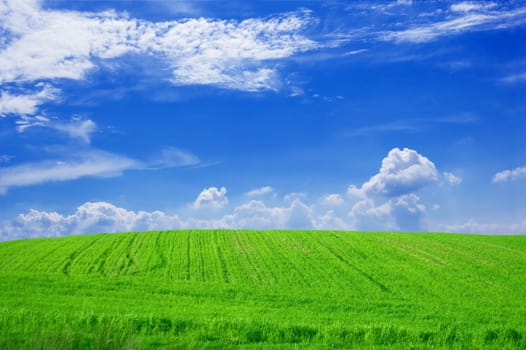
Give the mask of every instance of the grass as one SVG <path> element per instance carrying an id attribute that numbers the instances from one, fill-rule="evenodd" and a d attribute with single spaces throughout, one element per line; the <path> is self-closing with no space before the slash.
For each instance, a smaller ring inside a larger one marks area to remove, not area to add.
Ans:
<path id="1" fill-rule="evenodd" d="M 93 235 L 5 242 L 0 244 L 0 349 L 67 349 L 230 348 L 356 348 L 373 349 L 468 348 L 513 349 L 526 346 L 526 236 L 502 236 L 296 231 L 218 231 L 195 230 Z"/>

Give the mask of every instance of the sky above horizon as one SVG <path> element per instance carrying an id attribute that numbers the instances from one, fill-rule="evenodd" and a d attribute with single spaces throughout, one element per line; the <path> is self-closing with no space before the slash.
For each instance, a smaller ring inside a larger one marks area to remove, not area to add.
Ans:
<path id="1" fill-rule="evenodd" d="M 0 240 L 89 233 L 194 228 L 298 229 L 424 231 L 506 234 L 526 233 L 526 1 L 240 1 L 130 1 L 0 0 Z"/>

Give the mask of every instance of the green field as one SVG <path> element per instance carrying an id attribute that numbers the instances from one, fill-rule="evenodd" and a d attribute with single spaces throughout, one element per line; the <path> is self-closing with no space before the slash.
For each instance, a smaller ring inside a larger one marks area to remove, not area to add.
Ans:
<path id="1" fill-rule="evenodd" d="M 499 349 L 526 348 L 526 236 L 498 236 L 431 234 L 294 231 L 219 231 L 195 230 L 91 235 L 51 239 L 35 239 L 0 243 L 0 349 L 64 349 L 223 348 L 227 347 L 320 349 L 339 348 L 400 348 L 478 348 Z"/>

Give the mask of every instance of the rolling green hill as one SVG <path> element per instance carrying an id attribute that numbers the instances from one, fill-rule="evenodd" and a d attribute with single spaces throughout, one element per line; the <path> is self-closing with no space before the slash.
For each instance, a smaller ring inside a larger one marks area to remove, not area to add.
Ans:
<path id="1" fill-rule="evenodd" d="M 245 348 L 469 348 L 526 348 L 526 236 L 497 236 L 430 234 L 294 231 L 195 231 L 180 231 L 89 235 L 50 239 L 35 239 L 0 243 L 0 349 L 139 348 L 220 348 L 238 346 Z"/>

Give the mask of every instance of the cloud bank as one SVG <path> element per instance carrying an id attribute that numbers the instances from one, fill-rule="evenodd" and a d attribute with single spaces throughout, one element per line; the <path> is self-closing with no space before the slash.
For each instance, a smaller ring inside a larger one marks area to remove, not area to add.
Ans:
<path id="1" fill-rule="evenodd" d="M 2 240 L 33 237 L 46 237 L 103 232 L 141 231 L 148 230 L 202 228 L 257 229 L 326 229 L 349 230 L 392 230 L 415 231 L 435 230 L 455 232 L 504 233 L 518 233 L 526 231 L 526 224 L 483 224 L 472 220 L 463 224 L 430 226 L 424 222 L 430 206 L 424 202 L 421 195 L 428 187 L 439 186 L 438 171 L 433 162 L 416 151 L 408 148 L 393 148 L 385 157 L 379 170 L 360 186 L 350 185 L 345 193 L 330 193 L 313 200 L 305 193 L 290 193 L 278 198 L 272 186 L 265 186 L 247 192 L 233 203 L 228 199 L 226 186 L 204 188 L 186 208 L 184 216 L 178 213 L 172 214 L 161 211 L 131 211 L 107 202 L 88 202 L 81 205 L 71 215 L 32 209 L 0 225 L 0 236 Z M 69 167 L 68 173 L 77 176 L 111 176 L 130 168 L 144 166 L 137 161 L 108 154 L 101 153 L 86 157 L 82 162 L 71 164 L 37 165 L 48 170 L 10 168 L 7 176 L 2 176 L 2 188 L 36 182 L 51 181 L 61 176 L 62 167 Z M 179 150 L 168 148 L 160 158 L 170 165 L 192 163 L 192 156 L 180 154 Z M 451 173 L 444 176 L 447 184 L 460 186 L 460 179 Z M 273 200 L 274 204 L 270 205 L 262 198 L 254 199 L 246 197 L 262 197 Z M 27 174 L 18 177 L 14 174 Z M 248 201 L 238 203 L 239 199 Z"/>

